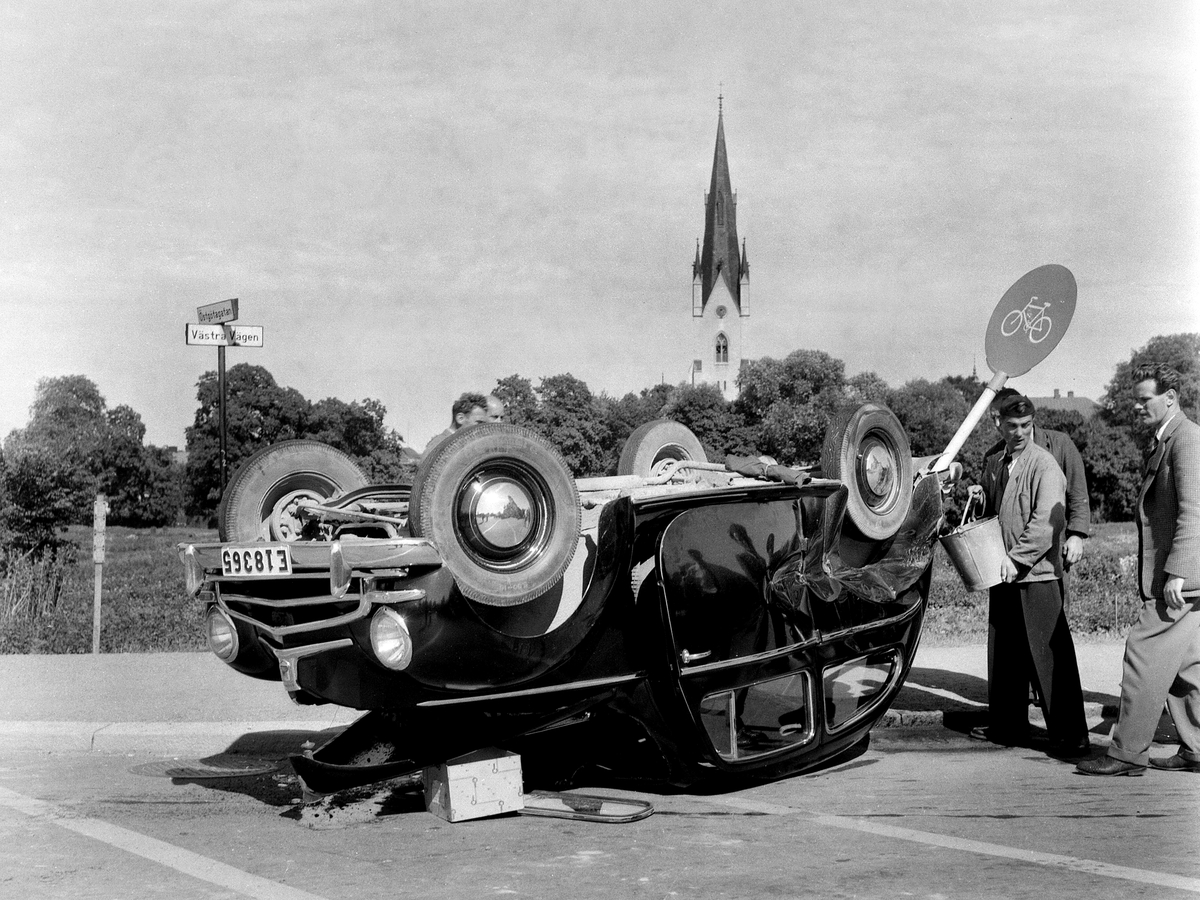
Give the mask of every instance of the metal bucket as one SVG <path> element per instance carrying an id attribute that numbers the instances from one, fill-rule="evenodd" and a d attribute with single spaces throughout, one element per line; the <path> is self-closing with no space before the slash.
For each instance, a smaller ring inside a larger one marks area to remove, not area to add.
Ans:
<path id="1" fill-rule="evenodd" d="M 994 516 L 980 519 L 973 519 L 970 504 L 964 515 L 964 523 L 939 539 L 968 591 L 974 592 L 1001 584 L 1001 563 L 1007 554 L 1004 545 L 998 518 Z"/>

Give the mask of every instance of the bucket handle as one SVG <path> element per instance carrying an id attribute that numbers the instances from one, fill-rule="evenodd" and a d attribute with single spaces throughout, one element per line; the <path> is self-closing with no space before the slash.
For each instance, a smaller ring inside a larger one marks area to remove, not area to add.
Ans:
<path id="1" fill-rule="evenodd" d="M 967 501 L 960 524 L 960 527 L 967 525 L 975 521 L 983 513 L 985 506 L 985 499 L 981 488 L 980 491 L 969 493 Z"/>

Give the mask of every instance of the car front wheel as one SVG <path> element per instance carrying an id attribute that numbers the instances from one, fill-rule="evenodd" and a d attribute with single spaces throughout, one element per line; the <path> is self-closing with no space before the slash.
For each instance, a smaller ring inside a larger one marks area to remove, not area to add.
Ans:
<path id="1" fill-rule="evenodd" d="M 827 430 L 821 457 L 821 472 L 826 478 L 840 479 L 848 488 L 847 516 L 865 538 L 885 541 L 897 532 L 908 513 L 913 491 L 913 464 L 909 442 L 902 425 L 891 410 L 875 402 L 842 411 L 832 419 Z"/>
<path id="2" fill-rule="evenodd" d="M 578 545 L 581 517 L 578 491 L 564 458 L 555 448 L 530 429 L 493 422 L 462 428 L 446 441 L 417 470 L 410 502 L 409 523 L 411 533 L 431 539 L 464 596 L 485 605 L 503 607 L 520 605 L 538 597 L 561 581 Z"/>

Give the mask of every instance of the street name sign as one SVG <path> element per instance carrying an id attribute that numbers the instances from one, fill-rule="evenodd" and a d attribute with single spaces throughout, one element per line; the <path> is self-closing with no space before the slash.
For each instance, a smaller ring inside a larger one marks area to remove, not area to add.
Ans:
<path id="1" fill-rule="evenodd" d="M 246 325 L 220 325 L 186 324 L 185 329 L 186 344 L 190 345 L 209 346 L 236 346 L 254 348 L 264 347 L 263 327 Z"/>
<path id="2" fill-rule="evenodd" d="M 198 307 L 197 312 L 198 324 L 203 325 L 217 325 L 236 320 L 238 316 L 238 298 L 231 299 Z"/>

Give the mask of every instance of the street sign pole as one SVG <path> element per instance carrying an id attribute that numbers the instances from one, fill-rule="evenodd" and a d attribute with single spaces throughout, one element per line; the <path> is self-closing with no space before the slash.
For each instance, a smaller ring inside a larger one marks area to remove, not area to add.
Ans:
<path id="1" fill-rule="evenodd" d="M 219 451 L 220 487 L 223 495 L 227 482 L 226 472 L 227 458 L 226 403 L 225 346 L 222 345 L 217 347 L 218 353 L 219 420 Z"/>
<path id="2" fill-rule="evenodd" d="M 218 351 L 218 395 L 219 469 L 220 488 L 223 495 L 227 482 L 227 394 L 225 364 L 225 346 L 263 347 L 263 326 L 242 326 L 233 324 L 239 317 L 239 300 L 235 299 L 205 305 L 197 308 L 197 324 L 185 324 L 185 342 L 189 345 L 216 346 Z"/>

